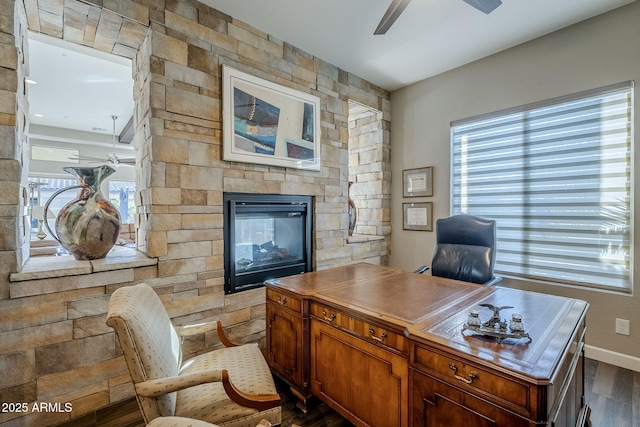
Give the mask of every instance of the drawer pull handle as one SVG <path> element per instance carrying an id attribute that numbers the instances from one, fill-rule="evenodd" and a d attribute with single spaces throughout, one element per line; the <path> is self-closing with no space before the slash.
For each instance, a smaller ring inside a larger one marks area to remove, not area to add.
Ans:
<path id="1" fill-rule="evenodd" d="M 374 340 L 380 342 L 384 342 L 384 341 L 388 336 L 389 335 L 385 332 L 382 333 L 380 337 L 377 337 L 374 332 L 375 332 L 372 327 L 369 329 L 370 337 Z"/>
<path id="2" fill-rule="evenodd" d="M 286 297 L 282 298 L 282 296 L 278 296 L 278 303 L 282 305 L 286 305 L 288 302 L 287 298 Z"/>
<path id="3" fill-rule="evenodd" d="M 324 319 L 325 320 L 329 322 L 333 322 L 335 320 L 336 316 L 336 314 L 334 313 L 329 316 L 328 315 L 326 311 L 327 310 L 323 310 L 322 312 Z"/>
<path id="4" fill-rule="evenodd" d="M 472 384 L 472 382 L 478 378 L 478 374 L 474 371 L 472 371 L 469 375 L 469 379 L 465 378 L 461 376 L 457 375 L 457 368 L 452 362 L 450 365 L 449 363 L 449 367 L 454 373 L 454 377 L 458 380 L 463 382 L 467 384 Z"/>

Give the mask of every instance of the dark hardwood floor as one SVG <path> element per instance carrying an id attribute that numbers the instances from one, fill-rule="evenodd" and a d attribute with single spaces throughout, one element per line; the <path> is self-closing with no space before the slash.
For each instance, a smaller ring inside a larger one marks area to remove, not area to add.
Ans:
<path id="1" fill-rule="evenodd" d="M 593 427 L 640 427 L 640 373 L 589 359 L 585 361 L 585 391 L 587 402 L 591 409 L 591 421 Z"/>
<path id="2" fill-rule="evenodd" d="M 317 399 L 313 399 L 306 414 L 296 407 L 297 400 L 289 391 L 285 384 L 276 380 L 276 384 L 279 390 L 279 393 L 282 399 L 282 427 L 289 427 L 295 424 L 301 427 L 350 427 L 353 425 L 326 405 Z"/>
<path id="3" fill-rule="evenodd" d="M 586 358 L 585 365 L 585 393 L 588 404 L 591 408 L 591 427 L 640 427 L 640 372 L 636 372 Z M 305 427 L 351 427 L 352 425 L 325 404 L 319 401 L 312 402 L 310 410 L 305 414 L 296 407 L 296 400 L 282 382 L 277 381 L 277 385 L 282 398 L 282 427 L 290 427 L 293 423 Z M 65 424 L 64 427 L 140 427 L 144 425 L 135 400 L 130 400 Z"/>

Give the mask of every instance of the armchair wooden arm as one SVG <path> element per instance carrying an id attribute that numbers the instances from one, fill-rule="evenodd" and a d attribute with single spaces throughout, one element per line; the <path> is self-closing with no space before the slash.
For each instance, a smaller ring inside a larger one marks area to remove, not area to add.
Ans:
<path id="1" fill-rule="evenodd" d="M 214 371 L 204 372 L 200 373 L 180 376 L 173 376 L 160 378 L 149 380 L 135 384 L 136 392 L 140 395 L 146 397 L 155 397 L 174 392 L 187 388 L 211 382 L 219 382 L 223 380 L 222 370 L 216 370 Z"/>
<path id="2" fill-rule="evenodd" d="M 243 406 L 253 408 L 262 411 L 280 406 L 281 402 L 279 394 L 259 395 L 253 395 L 247 394 L 239 390 L 233 385 L 229 379 L 227 370 L 222 370 L 222 379 L 224 388 L 226 392 L 233 401 Z"/>
<path id="3" fill-rule="evenodd" d="M 208 322 L 178 326 L 174 326 L 174 328 L 179 337 L 186 337 L 211 332 L 216 330 L 218 325 L 219 321 L 212 321 Z"/>
<path id="4" fill-rule="evenodd" d="M 155 397 L 174 392 L 187 388 L 211 382 L 218 382 L 222 381 L 225 391 L 231 400 L 240 405 L 262 411 L 280 406 L 281 402 L 279 394 L 259 395 L 253 395 L 245 393 L 236 388 L 231 382 L 227 370 L 216 370 L 201 373 L 181 376 L 176 376 L 154 379 L 135 384 L 136 391 L 140 396 L 149 397 Z"/>
<path id="5" fill-rule="evenodd" d="M 217 320 L 216 321 L 206 322 L 191 325 L 175 326 L 174 328 L 179 337 L 183 338 L 214 331 L 217 331 L 218 337 L 225 347 L 234 347 L 240 345 L 240 344 L 234 342 L 227 337 L 224 331 L 221 321 Z"/>

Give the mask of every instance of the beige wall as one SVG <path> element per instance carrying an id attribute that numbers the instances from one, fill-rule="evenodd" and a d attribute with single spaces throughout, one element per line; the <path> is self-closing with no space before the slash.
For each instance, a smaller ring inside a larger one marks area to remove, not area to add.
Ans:
<path id="1" fill-rule="evenodd" d="M 486 58 L 415 84 L 392 93 L 392 164 L 393 176 L 391 266 L 409 270 L 429 262 L 433 253 L 435 234 L 431 232 L 403 231 L 401 204 L 410 200 L 402 198 L 402 169 L 434 165 L 434 197 L 421 199 L 434 202 L 434 219 L 448 216 L 450 207 L 449 146 L 449 125 L 451 121 L 629 80 L 640 81 L 640 1 L 629 5 Z M 544 284 L 506 280 L 501 285 L 580 298 L 589 302 L 587 345 L 640 358 L 640 297 L 574 289 Z M 631 336 L 615 335 L 614 330 L 615 317 L 631 320 Z M 640 109 L 636 108 L 634 124 L 638 129 Z M 634 210 L 638 212 L 637 186 Z M 635 271 L 640 265 L 636 256 Z M 634 161 L 639 164 L 637 150 Z M 636 248 L 640 234 L 636 232 Z"/>

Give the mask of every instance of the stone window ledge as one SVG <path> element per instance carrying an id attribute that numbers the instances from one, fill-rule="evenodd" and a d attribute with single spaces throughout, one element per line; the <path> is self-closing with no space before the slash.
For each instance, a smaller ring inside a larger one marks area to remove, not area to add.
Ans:
<path id="1" fill-rule="evenodd" d="M 89 274 L 156 265 L 158 261 L 154 258 L 150 258 L 133 248 L 119 247 L 115 246 L 107 255 L 106 258 L 96 260 L 80 261 L 69 255 L 57 256 L 39 256 L 29 258 L 20 272 L 10 274 L 10 282 L 20 282 Z"/>
<path id="2" fill-rule="evenodd" d="M 348 244 L 361 243 L 367 242 L 384 240 L 385 238 L 384 236 L 370 235 L 355 234 L 351 236 L 348 236 L 347 241 Z"/>

